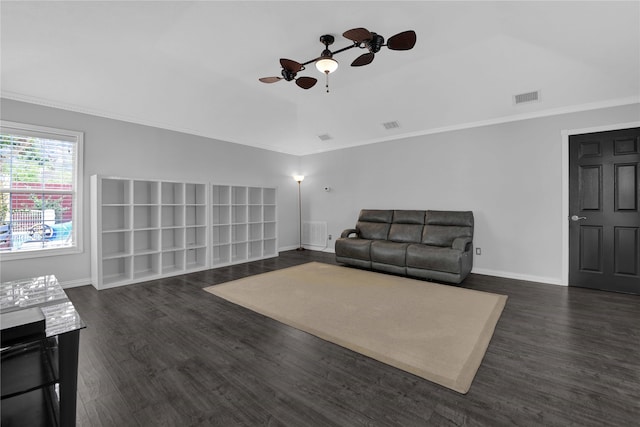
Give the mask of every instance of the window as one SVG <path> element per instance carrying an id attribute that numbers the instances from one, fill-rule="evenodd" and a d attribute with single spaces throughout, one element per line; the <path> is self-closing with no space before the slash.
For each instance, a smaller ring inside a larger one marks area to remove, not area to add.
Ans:
<path id="1" fill-rule="evenodd" d="M 3 121 L 0 126 L 0 259 L 12 259 L 61 254 L 81 251 L 82 177 L 82 161 L 83 133 Z"/>

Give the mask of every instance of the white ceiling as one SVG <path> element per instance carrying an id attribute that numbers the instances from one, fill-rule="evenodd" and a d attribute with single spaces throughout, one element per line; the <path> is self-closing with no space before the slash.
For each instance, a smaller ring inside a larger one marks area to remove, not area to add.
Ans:
<path id="1" fill-rule="evenodd" d="M 554 2 L 308 1 L 247 1 L 79 2 L 75 1 L 19 2 L 1 1 L 1 96 L 201 135 L 217 139 L 299 155 L 476 125 L 640 101 L 640 2 Z M 320 82 L 310 90 L 299 89 L 293 82 L 261 83 L 257 78 L 280 75 L 280 57 L 305 62 L 319 55 L 323 48 L 318 36 L 329 33 L 336 37 L 332 51 L 350 44 L 341 34 L 354 27 L 363 27 L 387 37 L 411 28 L 417 32 L 417 44 L 411 51 L 393 51 L 383 48 L 370 65 L 357 68 L 348 66 L 364 50 L 354 49 L 335 55 L 341 66 L 330 77 L 330 94 L 324 91 L 324 77 L 311 65 L 298 75 L 316 76 Z M 513 94 L 541 90 L 542 102 L 514 106 Z M 401 127 L 386 131 L 382 123 L 396 120 Z M 330 141 L 321 141 L 318 135 L 331 134 Z"/>

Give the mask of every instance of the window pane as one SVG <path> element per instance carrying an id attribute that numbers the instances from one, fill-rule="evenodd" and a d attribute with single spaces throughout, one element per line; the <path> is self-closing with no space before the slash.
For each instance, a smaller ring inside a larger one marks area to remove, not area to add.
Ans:
<path id="1" fill-rule="evenodd" d="M 40 189 L 45 190 L 60 189 L 71 190 L 74 184 L 75 146 L 72 142 L 3 134 L 0 138 L 0 156 L 2 176 L 1 188 L 10 188 L 19 190 L 28 189 Z"/>
<path id="2" fill-rule="evenodd" d="M 73 195 L 27 193 L 9 194 L 4 193 L 2 198 L 8 200 L 8 204 L 5 204 L 5 216 L 4 227 L 0 226 L 0 252 L 56 248 L 73 246 Z"/>

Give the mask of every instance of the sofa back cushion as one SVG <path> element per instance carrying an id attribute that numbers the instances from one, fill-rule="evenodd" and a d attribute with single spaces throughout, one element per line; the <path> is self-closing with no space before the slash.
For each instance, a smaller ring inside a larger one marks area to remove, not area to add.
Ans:
<path id="1" fill-rule="evenodd" d="M 450 247 L 455 239 L 459 237 L 473 237 L 474 223 L 473 212 L 469 211 L 426 211 L 425 220 L 425 224 L 422 236 L 422 243 L 434 246 Z"/>
<path id="2" fill-rule="evenodd" d="M 393 210 L 361 210 L 356 226 L 357 233 L 360 238 L 374 240 L 385 240 L 387 239 L 393 215 Z"/>
<path id="3" fill-rule="evenodd" d="M 425 211 L 411 210 L 395 210 L 393 213 L 393 221 L 389 231 L 388 240 L 399 242 L 419 243 L 421 241 L 425 217 Z"/>

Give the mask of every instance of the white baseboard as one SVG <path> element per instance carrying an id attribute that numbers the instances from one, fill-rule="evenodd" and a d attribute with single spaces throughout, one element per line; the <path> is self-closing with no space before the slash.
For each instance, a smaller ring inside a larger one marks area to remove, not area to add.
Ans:
<path id="1" fill-rule="evenodd" d="M 558 278 L 541 276 L 523 274 L 512 272 L 497 270 L 478 268 L 473 268 L 472 273 L 492 276 L 511 279 L 535 282 L 563 286 L 569 286 L 565 283 L 562 283 L 562 280 Z M 329 253 L 335 253 L 335 248 L 330 248 L 316 247 L 307 245 L 303 245 L 306 249 L 319 251 Z M 280 248 L 280 251 L 292 250 L 297 249 L 297 246 L 292 246 L 290 247 L 286 247 Z"/>
<path id="2" fill-rule="evenodd" d="M 333 249 L 327 248 L 323 246 L 319 246 L 307 245 L 306 244 L 302 247 L 308 250 L 318 251 L 323 252 L 329 252 L 333 253 L 334 251 Z M 281 247 L 279 249 L 280 252 L 297 249 L 298 247 L 296 244 L 295 246 L 291 246 Z"/>
<path id="3" fill-rule="evenodd" d="M 70 281 L 60 282 L 59 283 L 63 289 L 83 286 L 90 285 L 92 283 L 90 278 L 85 278 L 87 279 L 78 279 Z"/>
<path id="4" fill-rule="evenodd" d="M 471 273 L 486 275 L 505 278 L 527 281 L 549 284 L 557 285 L 562 286 L 567 286 L 567 284 L 562 283 L 562 281 L 558 278 L 539 276 L 523 274 L 511 272 L 487 269 L 479 268 L 473 268 Z"/>
<path id="5" fill-rule="evenodd" d="M 278 251 L 281 252 L 285 251 L 294 250 L 298 248 L 298 246 L 296 245 L 292 246 L 287 246 L 278 248 Z"/>

